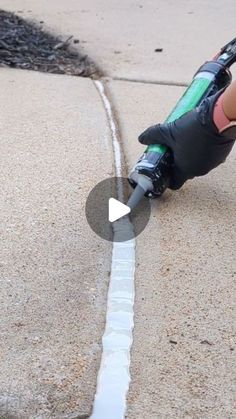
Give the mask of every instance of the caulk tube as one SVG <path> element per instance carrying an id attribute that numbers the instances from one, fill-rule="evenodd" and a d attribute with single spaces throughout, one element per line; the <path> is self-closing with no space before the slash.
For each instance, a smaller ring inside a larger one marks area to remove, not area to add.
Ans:
<path id="1" fill-rule="evenodd" d="M 136 207 L 147 191 L 152 191 L 153 187 L 153 183 L 152 185 L 151 179 L 144 175 L 140 174 L 137 173 L 139 172 L 134 172 L 133 177 L 133 178 L 137 185 L 134 191 L 131 195 L 127 203 L 127 205 L 131 210 Z"/>
<path id="2" fill-rule="evenodd" d="M 191 84 L 184 93 L 171 113 L 166 120 L 166 122 L 171 122 L 179 118 L 186 113 L 192 110 L 202 102 L 205 98 L 214 94 L 221 89 L 227 86 L 231 82 L 232 78 L 231 74 L 228 69 L 222 63 L 215 61 L 209 61 L 202 65 L 199 69 L 195 75 Z"/>
<path id="3" fill-rule="evenodd" d="M 166 120 L 166 122 L 171 122 L 179 118 L 187 112 L 192 110 L 202 102 L 207 97 L 215 93 L 230 83 L 232 77 L 227 67 L 220 62 L 214 61 L 209 61 L 202 65 L 194 77 L 192 82 L 178 102 L 171 113 Z M 155 144 L 147 147 L 144 153 L 132 170 L 129 176 L 129 182 L 135 189 L 136 185 L 141 185 L 141 180 L 144 176 L 150 179 L 152 187 L 147 186 L 144 193 L 147 197 L 154 198 L 160 196 L 165 190 L 168 187 L 172 162 L 172 156 L 170 151 L 166 146 Z"/>

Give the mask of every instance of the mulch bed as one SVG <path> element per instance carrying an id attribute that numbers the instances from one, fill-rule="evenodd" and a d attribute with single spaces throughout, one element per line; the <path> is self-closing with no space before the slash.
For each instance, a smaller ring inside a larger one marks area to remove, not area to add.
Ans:
<path id="1" fill-rule="evenodd" d="M 24 19 L 12 13 L 0 10 L 0 66 L 40 71 L 44 72 L 87 77 L 95 77 L 100 74 L 96 66 L 88 56 L 77 51 L 72 45 L 80 42 L 73 38 L 73 36 L 63 40 L 62 38 L 54 36 L 43 29 L 42 25 Z"/>

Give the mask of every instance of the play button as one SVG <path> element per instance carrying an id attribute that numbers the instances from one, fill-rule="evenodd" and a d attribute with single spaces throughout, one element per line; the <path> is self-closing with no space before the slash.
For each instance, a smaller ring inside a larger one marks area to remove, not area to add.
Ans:
<path id="1" fill-rule="evenodd" d="M 108 218 L 111 223 L 116 221 L 126 215 L 130 213 L 131 209 L 126 205 L 122 203 L 116 199 L 112 198 L 110 198 L 109 201 L 109 213 L 108 211 L 109 216 Z"/>
<path id="2" fill-rule="evenodd" d="M 86 218 L 91 229 L 100 237 L 108 241 L 112 241 L 121 242 L 129 240 L 141 233 L 146 226 L 150 216 L 150 200 L 146 198 L 143 199 L 137 207 L 131 210 L 126 204 L 131 193 L 133 191 L 126 178 L 111 177 L 99 182 L 90 192 L 87 199 L 85 208 Z M 117 196 L 117 185 L 119 185 L 119 189 L 123 191 L 123 198 Z M 129 221 L 131 221 L 133 228 L 128 227 Z M 117 234 L 113 234 L 115 230 Z"/>

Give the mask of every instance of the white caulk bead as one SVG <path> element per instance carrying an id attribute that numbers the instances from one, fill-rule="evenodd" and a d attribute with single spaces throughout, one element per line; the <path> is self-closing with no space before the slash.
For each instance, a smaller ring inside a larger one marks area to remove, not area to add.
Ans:
<path id="1" fill-rule="evenodd" d="M 133 235 L 133 227 L 128 218 L 128 216 L 114 223 L 113 224 L 114 237 L 110 281 L 107 302 L 107 310 L 105 331 L 103 337 L 103 347 L 101 363 L 98 375 L 97 383 L 97 387 L 91 419 L 124 419 L 126 408 L 126 398 L 129 387 L 130 379 L 130 351 L 132 343 L 134 291 L 135 253 L 135 240 L 133 239 L 123 242 L 117 242 L 127 228 L 130 233 L 129 237 Z M 100 81 L 94 81 L 97 87 L 103 101 L 107 114 L 112 135 L 116 172 L 116 176 L 121 177 L 121 153 L 110 103 L 104 91 L 104 87 Z M 118 186 L 118 199 L 123 200 L 123 190 L 121 182 Z"/>

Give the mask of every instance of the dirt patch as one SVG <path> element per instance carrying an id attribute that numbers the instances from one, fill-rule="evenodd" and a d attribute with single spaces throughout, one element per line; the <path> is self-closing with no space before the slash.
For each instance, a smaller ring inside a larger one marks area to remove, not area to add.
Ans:
<path id="1" fill-rule="evenodd" d="M 86 55 L 80 53 L 77 49 L 73 48 L 72 43 L 80 43 L 77 39 L 73 40 L 73 35 L 66 39 L 54 36 L 43 29 L 42 24 L 38 24 L 34 22 L 28 21 L 12 13 L 0 10 L 0 66 L 40 71 L 44 72 L 96 78 L 101 73 L 91 59 Z"/>

